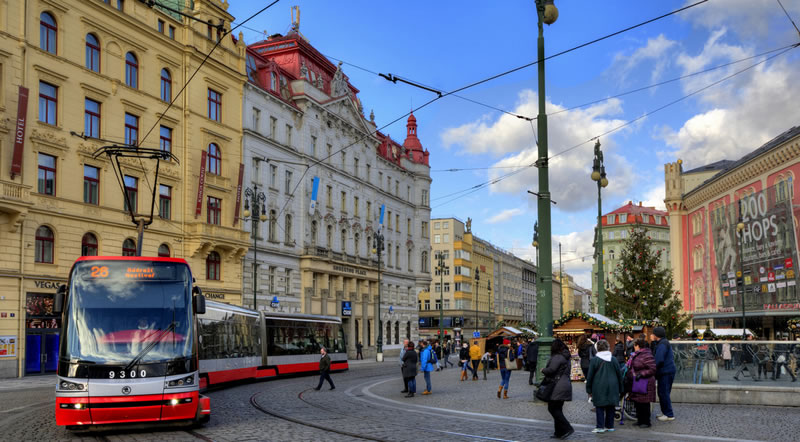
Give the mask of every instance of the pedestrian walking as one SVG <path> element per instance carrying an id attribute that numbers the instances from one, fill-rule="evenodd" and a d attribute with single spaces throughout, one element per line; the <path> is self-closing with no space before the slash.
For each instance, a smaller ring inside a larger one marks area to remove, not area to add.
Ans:
<path id="1" fill-rule="evenodd" d="M 335 386 L 330 376 L 330 370 L 331 360 L 325 347 L 321 347 L 320 350 L 321 358 L 319 363 L 320 377 L 318 385 L 314 390 L 320 390 L 323 384 L 326 379 L 330 386 L 330 390 L 334 390 Z"/>
<path id="2" fill-rule="evenodd" d="M 586 390 L 596 409 L 596 428 L 591 432 L 598 433 L 613 432 L 615 408 L 619 405 L 619 400 L 624 392 L 623 378 L 619 362 L 611 353 L 609 344 L 604 338 L 596 343 L 598 354 L 590 361 L 590 366 L 587 377 Z"/>
<path id="3" fill-rule="evenodd" d="M 515 358 L 517 370 L 522 370 L 524 363 L 525 359 L 524 355 L 525 351 L 525 346 L 523 346 L 523 342 L 520 337 L 515 343 L 516 353 Z"/>
<path id="4" fill-rule="evenodd" d="M 433 344 L 433 349 L 434 353 L 436 356 L 436 360 L 435 364 L 436 368 L 435 371 L 439 371 L 443 369 L 441 365 L 442 356 L 443 356 L 441 344 L 437 341 L 436 340 Z"/>
<path id="5" fill-rule="evenodd" d="M 779 380 L 783 366 L 787 368 L 785 370 L 792 378 L 792 382 L 797 381 L 797 377 L 794 373 L 789 363 L 790 355 L 788 344 L 779 344 L 775 346 L 775 360 L 773 364 L 773 373 L 772 380 Z"/>
<path id="6" fill-rule="evenodd" d="M 529 372 L 529 385 L 533 385 L 536 377 L 536 370 L 538 362 L 539 345 L 535 338 L 532 338 L 529 343 L 526 352 L 526 361 L 527 369 Z"/>
<path id="7" fill-rule="evenodd" d="M 363 353 L 362 355 L 363 346 L 361 342 L 360 341 L 356 344 L 357 356 L 356 360 L 360 359 L 363 360 Z"/>
<path id="8" fill-rule="evenodd" d="M 435 355 L 432 348 L 427 341 L 422 340 L 420 343 L 422 347 L 420 354 L 420 368 L 423 373 L 426 384 L 426 388 L 422 395 L 429 395 L 432 393 L 432 389 L 430 373 L 434 371 Z"/>
<path id="9" fill-rule="evenodd" d="M 404 388 L 400 393 L 409 393 L 407 378 L 406 380 L 404 365 L 405 367 L 405 361 L 404 356 L 407 350 L 409 343 L 409 339 L 404 339 L 403 343 L 403 347 L 401 349 L 399 357 L 399 362 L 401 369 L 401 374 L 404 380 Z M 411 347 L 413 349 L 413 343 Z"/>
<path id="10" fill-rule="evenodd" d="M 481 358 L 481 362 L 483 369 L 483 380 L 487 380 L 487 375 L 489 370 L 490 362 L 493 358 L 492 353 L 487 350 L 482 356 Z"/>
<path id="11" fill-rule="evenodd" d="M 473 381 L 478 381 L 478 369 L 480 361 L 482 354 L 477 340 L 475 340 L 469 350 L 469 355 L 472 363 Z"/>
<path id="12" fill-rule="evenodd" d="M 656 340 L 656 349 L 655 354 L 657 390 L 662 415 L 658 416 L 658 421 L 672 421 L 675 419 L 671 401 L 671 390 L 676 371 L 676 367 L 674 363 L 674 354 L 669 342 L 666 338 L 666 330 L 661 326 L 656 326 L 651 335 L 651 340 Z"/>
<path id="13" fill-rule="evenodd" d="M 453 363 L 449 361 L 449 359 L 451 352 L 451 347 L 448 342 L 448 344 L 443 345 L 443 351 L 444 359 L 443 357 L 444 363 L 444 368 L 447 368 L 447 365 L 454 366 L 454 364 Z"/>
<path id="14" fill-rule="evenodd" d="M 511 365 L 516 359 L 516 350 L 512 348 L 510 340 L 504 339 L 502 344 L 498 348 L 495 354 L 497 366 L 500 368 L 501 382 L 496 396 L 501 399 L 501 392 L 504 399 L 508 399 L 508 390 L 512 366 Z"/>
<path id="15" fill-rule="evenodd" d="M 725 342 L 722 346 L 722 358 L 724 362 L 724 369 L 726 370 L 730 370 L 731 368 L 731 362 L 732 358 L 731 351 L 731 347 L 730 343 Z"/>
<path id="16" fill-rule="evenodd" d="M 407 394 L 405 397 L 414 397 L 416 390 L 416 381 L 418 357 L 417 353 L 414 349 L 414 344 L 405 339 L 404 344 L 404 350 L 402 358 L 402 372 L 406 386 L 407 386 L 406 390 Z"/>
<path id="17" fill-rule="evenodd" d="M 637 422 L 633 425 L 641 428 L 647 428 L 651 427 L 651 416 L 650 403 L 656 401 L 656 367 L 655 360 L 651 351 L 644 338 L 640 336 L 634 343 L 634 350 L 628 362 L 628 370 L 625 377 L 626 392 L 628 393 L 628 397 L 634 404 L 636 412 Z"/>
<path id="18" fill-rule="evenodd" d="M 551 344 L 551 356 L 546 367 L 541 371 L 545 377 L 538 389 L 543 391 L 541 395 L 537 392 L 537 399 L 548 401 L 548 410 L 554 421 L 554 431 L 553 438 L 567 439 L 575 431 L 563 413 L 564 401 L 572 401 L 572 390 L 570 378 L 570 353 L 566 345 L 556 337 Z"/>
<path id="19" fill-rule="evenodd" d="M 587 376 L 591 358 L 595 356 L 596 352 L 594 345 L 595 341 L 591 339 L 586 335 L 581 335 L 578 341 L 577 348 L 578 346 L 578 354 L 580 358 L 580 365 L 584 378 Z M 596 339 L 597 334 L 593 335 Z"/>
<path id="20" fill-rule="evenodd" d="M 767 378 L 768 369 L 767 365 L 769 361 L 770 357 L 768 348 L 763 344 L 758 344 L 756 347 L 755 357 L 758 367 L 758 380 L 761 380 L 762 372 L 766 381 Z"/>
<path id="21" fill-rule="evenodd" d="M 617 360 L 621 367 L 626 361 L 626 353 L 625 346 L 622 341 L 623 340 L 618 339 L 615 344 L 613 353 L 613 357 L 617 359 Z"/>
<path id="22" fill-rule="evenodd" d="M 465 381 L 468 377 L 467 371 L 470 367 L 469 350 L 468 343 L 464 342 L 459 352 L 459 358 L 461 370 L 461 377 L 460 381 Z"/>
<path id="23" fill-rule="evenodd" d="M 739 382 L 739 375 L 743 373 L 746 369 L 755 382 L 757 380 L 756 377 L 755 369 L 750 366 L 753 362 L 755 352 L 753 349 L 751 344 L 742 344 L 740 354 L 740 364 L 739 368 L 735 374 L 733 378 Z M 753 340 L 753 336 L 748 334 L 747 340 Z"/>

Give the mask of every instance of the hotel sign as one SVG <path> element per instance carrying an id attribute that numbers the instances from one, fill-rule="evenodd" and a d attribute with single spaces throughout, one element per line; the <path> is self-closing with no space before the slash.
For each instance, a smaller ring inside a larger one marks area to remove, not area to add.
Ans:
<path id="1" fill-rule="evenodd" d="M 20 85 L 18 96 L 18 111 L 14 131 L 14 146 L 11 170 L 10 174 L 12 179 L 16 176 L 21 174 L 26 124 L 26 117 L 27 111 L 29 90 Z"/>
<path id="2" fill-rule="evenodd" d="M 367 275 L 367 271 L 362 269 L 359 269 L 347 266 L 337 265 L 333 265 L 333 270 L 336 271 L 340 272 L 353 274 L 361 276 L 365 276 Z"/>

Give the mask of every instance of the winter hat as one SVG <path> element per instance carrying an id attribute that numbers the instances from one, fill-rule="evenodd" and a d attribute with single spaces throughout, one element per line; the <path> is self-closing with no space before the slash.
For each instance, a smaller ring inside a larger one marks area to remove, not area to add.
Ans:
<path id="1" fill-rule="evenodd" d="M 658 326 L 653 329 L 653 334 L 657 337 L 661 339 L 665 338 L 666 337 L 666 333 L 665 328 L 661 326 Z"/>
<path id="2" fill-rule="evenodd" d="M 591 340 L 596 340 L 594 341 L 598 340 L 598 336 L 595 332 L 595 334 L 592 334 L 591 338 L 593 339 Z"/>
<path id="3" fill-rule="evenodd" d="M 503 339 L 503 345 L 508 345 L 506 346 L 510 345 L 510 340 L 508 339 Z"/>

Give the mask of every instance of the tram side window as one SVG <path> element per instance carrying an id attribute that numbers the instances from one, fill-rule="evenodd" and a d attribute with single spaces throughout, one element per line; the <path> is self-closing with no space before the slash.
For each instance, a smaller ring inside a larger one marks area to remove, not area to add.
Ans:
<path id="1" fill-rule="evenodd" d="M 261 356 L 261 350 L 257 318 L 242 315 L 228 314 L 223 317 L 215 319 L 209 318 L 199 318 L 199 330 L 202 341 L 200 348 L 200 359 L 218 359 L 257 356 Z"/>
<path id="2" fill-rule="evenodd" d="M 267 351 L 270 356 L 314 354 L 318 354 L 322 346 L 328 347 L 329 352 L 346 352 L 342 329 L 338 324 L 322 323 L 312 323 L 304 321 L 282 321 L 268 321 L 267 328 Z"/>

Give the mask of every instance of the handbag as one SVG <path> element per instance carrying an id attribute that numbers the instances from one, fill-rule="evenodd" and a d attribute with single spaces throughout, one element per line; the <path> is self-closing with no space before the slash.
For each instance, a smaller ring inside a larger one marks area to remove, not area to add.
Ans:
<path id="1" fill-rule="evenodd" d="M 648 379 L 644 378 L 637 378 L 635 371 L 631 365 L 631 373 L 633 378 L 632 389 L 632 393 L 639 394 L 648 394 Z"/>
<path id="2" fill-rule="evenodd" d="M 552 396 L 552 394 L 559 379 L 560 379 L 560 375 L 553 377 L 546 377 L 541 383 L 535 394 L 535 398 L 545 402 L 549 402 Z"/>

